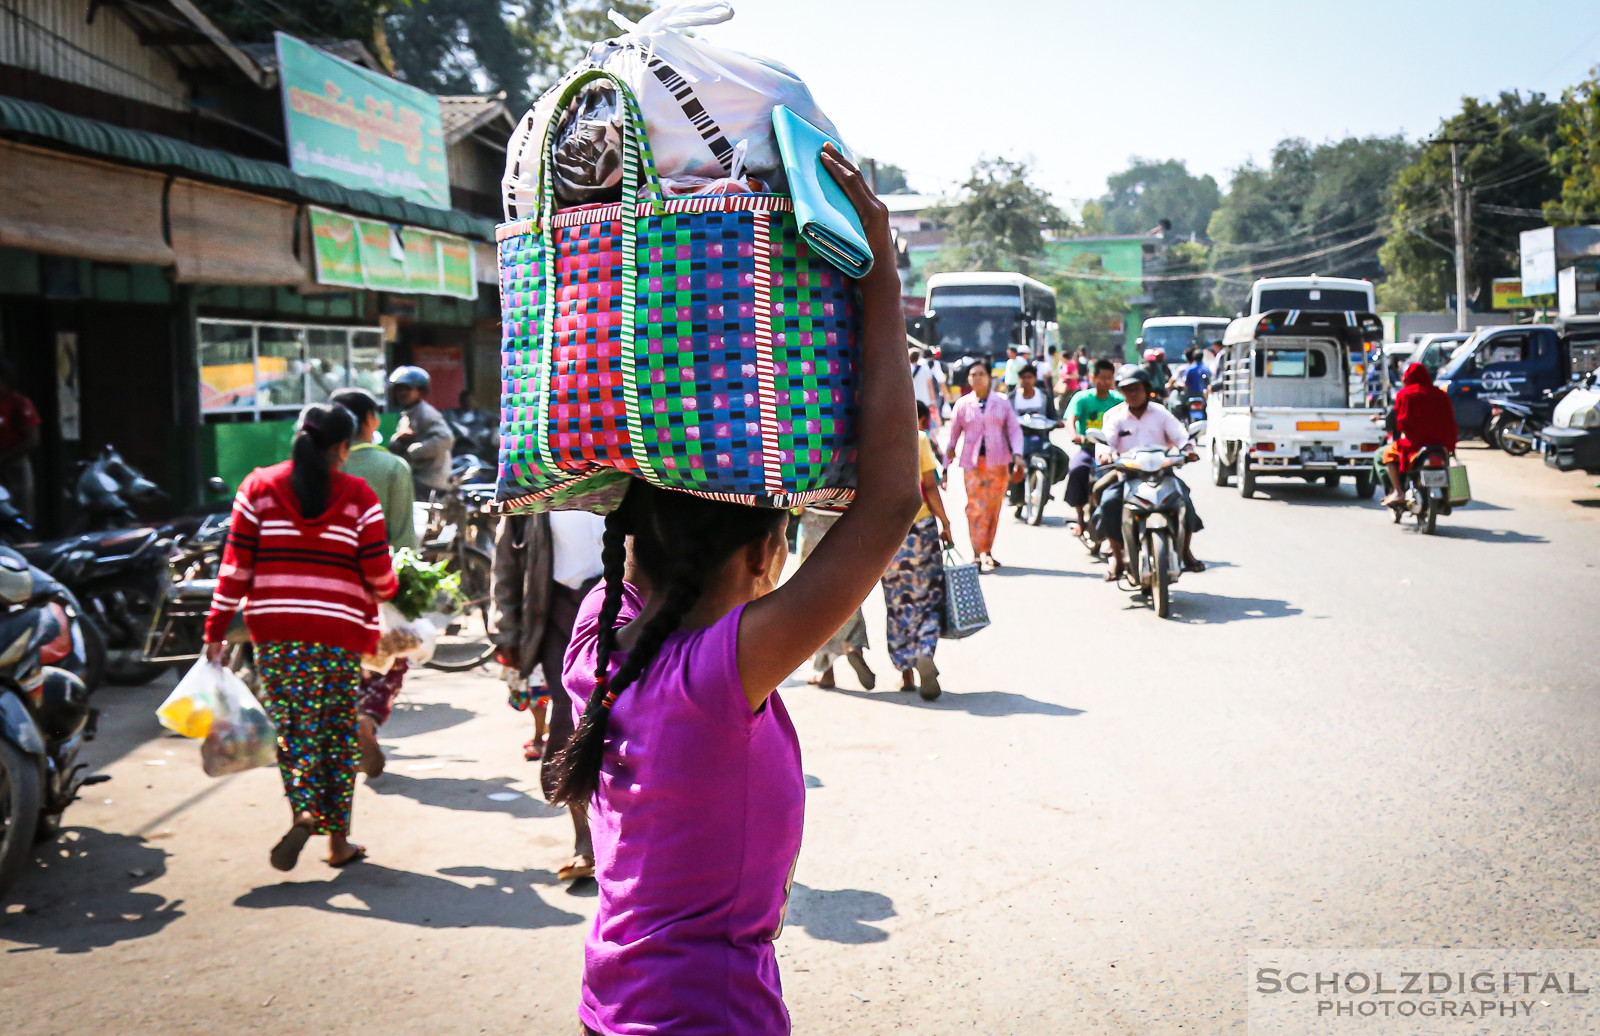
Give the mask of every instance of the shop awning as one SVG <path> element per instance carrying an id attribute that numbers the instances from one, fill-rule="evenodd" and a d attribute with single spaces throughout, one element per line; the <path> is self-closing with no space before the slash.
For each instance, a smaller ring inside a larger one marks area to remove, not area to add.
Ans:
<path id="1" fill-rule="evenodd" d="M 10 97 L 0 97 L 0 135 L 32 142 L 46 142 L 127 165 L 169 172 L 298 202 L 307 202 L 393 222 L 438 230 L 482 241 L 493 241 L 493 221 L 458 210 L 434 209 L 397 198 L 346 188 L 326 180 L 303 176 L 285 166 L 205 148 L 169 137 L 70 115 L 41 104 Z"/>
<path id="2" fill-rule="evenodd" d="M 0 142 L 0 169 L 4 170 L 0 201 L 0 246 L 56 255 L 69 255 L 114 262 L 170 266 L 176 259 L 163 234 L 162 199 L 166 177 L 159 173 Z"/>

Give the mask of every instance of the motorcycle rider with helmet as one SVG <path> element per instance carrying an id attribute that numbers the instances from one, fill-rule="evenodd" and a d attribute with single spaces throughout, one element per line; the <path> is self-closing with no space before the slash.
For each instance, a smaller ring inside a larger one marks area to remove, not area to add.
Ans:
<path id="1" fill-rule="evenodd" d="M 1167 388 L 1171 372 L 1165 353 L 1161 348 L 1153 347 L 1145 350 L 1142 356 L 1144 370 L 1148 373 L 1150 381 L 1150 390 L 1155 399 L 1164 400 L 1167 396 Z"/>
<path id="2" fill-rule="evenodd" d="M 1108 444 L 1099 448 L 1113 458 L 1143 447 L 1162 447 L 1182 450 L 1190 461 L 1198 460 L 1198 455 L 1183 424 L 1152 397 L 1153 381 L 1148 369 L 1125 363 L 1116 374 L 1116 386 L 1125 401 L 1104 414 L 1102 429 Z M 1125 555 L 1122 537 L 1122 511 L 1125 480 L 1120 479 L 1104 490 L 1094 516 L 1099 530 L 1111 544 L 1114 558 L 1112 567 L 1105 577 L 1108 582 L 1115 582 L 1123 572 Z M 1185 547 L 1183 561 L 1185 572 L 1202 572 L 1206 567 L 1192 553 L 1192 536 L 1203 529 L 1187 485 L 1180 479 L 1176 479 L 1185 499 L 1186 522 L 1189 534 Z"/>
<path id="3" fill-rule="evenodd" d="M 427 399 L 431 385 L 430 375 L 420 367 L 408 365 L 394 369 L 389 378 L 393 401 L 402 412 L 398 426 L 389 443 L 390 450 L 402 457 L 411 465 L 413 480 L 419 498 L 426 498 L 429 491 L 451 489 L 450 466 L 455 437 L 442 415 Z"/>

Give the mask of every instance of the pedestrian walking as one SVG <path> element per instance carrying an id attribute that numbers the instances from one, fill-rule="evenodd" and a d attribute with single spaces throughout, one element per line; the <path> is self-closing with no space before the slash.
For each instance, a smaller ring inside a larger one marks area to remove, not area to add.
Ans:
<path id="1" fill-rule="evenodd" d="M 525 754 L 541 760 L 540 781 L 546 800 L 553 798 L 558 778 L 552 761 L 567 744 L 574 730 L 572 704 L 562 679 L 564 659 L 581 605 L 603 571 L 601 551 L 604 518 L 584 512 L 565 511 L 533 515 L 514 515 L 502 520 L 497 536 L 492 584 L 495 607 L 494 635 L 498 658 L 507 669 L 513 694 L 520 683 L 536 711 L 544 707 L 537 699 L 547 697 L 550 710 L 547 741 L 535 755 L 525 748 Z M 585 802 L 572 802 L 568 807 L 574 830 L 573 856 L 558 868 L 557 878 L 565 882 L 594 876 L 594 857 Z M 543 670 L 544 694 L 537 693 L 530 681 L 535 669 Z M 536 719 L 535 742 L 543 734 Z"/>
<path id="2" fill-rule="evenodd" d="M 224 634 L 240 604 L 254 644 L 260 689 L 277 734 L 278 766 L 294 820 L 269 856 L 278 870 L 292 870 L 307 840 L 315 833 L 330 837 L 329 865 L 341 868 L 366 856 L 365 848 L 348 841 L 357 754 L 357 696 L 361 655 L 374 651 L 378 640 L 377 602 L 393 597 L 398 586 L 389 555 L 382 508 L 367 482 L 341 472 L 357 425 L 350 412 L 335 404 L 314 404 L 301 411 L 293 441 L 291 460 L 252 472 L 239 487 L 205 633 L 205 657 L 219 664 L 226 650 Z"/>
<path id="3" fill-rule="evenodd" d="M 790 579 L 778 586 L 784 562 L 786 510 L 740 506 L 632 481 L 619 508 L 606 519 L 603 588 L 590 593 L 577 622 L 563 677 L 584 714 L 564 753 L 558 802 L 589 802 L 600 900 L 586 946 L 579 1018 L 588 1033 L 790 1033 L 774 950 L 800 845 L 805 793 L 796 732 L 775 687 L 848 621 L 897 550 L 917 509 L 915 425 L 897 273 L 886 211 L 859 174 L 829 145 L 822 157 L 862 216 L 876 261 L 858 284 L 863 299 L 857 488 L 853 504 Z"/>
<path id="4" fill-rule="evenodd" d="M 992 391 L 993 381 L 987 360 L 979 359 L 970 366 L 967 377 L 972 391 L 957 401 L 951 417 L 946 446 L 948 463 L 955 464 L 959 456 L 967 498 L 966 513 L 971 547 L 983 571 L 1002 566 L 992 553 L 999 517 L 1009 482 L 1022 474 L 1022 431 L 1016 414 L 1003 395 Z"/>
<path id="5" fill-rule="evenodd" d="M 844 658 L 854 671 L 863 688 L 868 690 L 875 689 L 876 678 L 865 659 L 864 652 L 869 645 L 864 617 L 859 606 L 850 618 L 812 658 L 814 674 L 807 682 L 825 690 L 837 687 L 832 665 L 837 659 Z M 800 531 L 800 559 L 805 562 L 844 511 L 809 507 L 802 513 Z"/>
<path id="6" fill-rule="evenodd" d="M 14 390 L 15 370 L 8 360 L 0 359 L 0 484 L 11 494 L 13 505 L 30 524 L 37 521 L 34 474 L 30 455 L 39 449 L 41 420 L 33 402 L 26 396 Z"/>
<path id="7" fill-rule="evenodd" d="M 356 429 L 343 470 L 345 474 L 362 479 L 375 493 L 383 513 L 386 538 L 391 549 L 417 549 L 418 543 L 413 513 L 414 493 L 411 469 L 405 461 L 378 445 L 381 407 L 377 399 L 361 388 L 343 388 L 331 394 L 330 401 L 347 409 L 355 418 Z M 363 668 L 358 696 L 358 732 L 359 768 L 370 780 L 382 775 L 387 761 L 378 742 L 378 731 L 389 719 L 409 667 L 408 659 L 395 658 L 387 672 L 379 673 Z"/>
<path id="8" fill-rule="evenodd" d="M 944 599 L 942 549 L 953 545 L 953 536 L 939 487 L 937 460 L 925 434 L 918 438 L 921 506 L 906 538 L 881 579 L 886 609 L 886 642 L 893 666 L 902 674 L 901 691 L 918 690 L 924 700 L 934 700 L 941 693 L 934 657 L 939 637 Z M 926 430 L 929 418 L 928 408 L 919 401 L 917 405 L 919 428 Z"/>

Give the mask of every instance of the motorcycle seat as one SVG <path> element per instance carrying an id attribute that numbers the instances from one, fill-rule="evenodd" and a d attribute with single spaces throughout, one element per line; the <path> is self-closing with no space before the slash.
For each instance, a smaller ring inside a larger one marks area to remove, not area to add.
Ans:
<path id="1" fill-rule="evenodd" d="M 128 529 L 119 529 L 85 534 L 60 540 L 15 545 L 15 549 L 36 567 L 47 570 L 56 558 L 74 551 L 85 550 L 92 552 L 96 558 L 131 555 L 147 547 L 158 538 L 158 531 L 150 526 Z"/>

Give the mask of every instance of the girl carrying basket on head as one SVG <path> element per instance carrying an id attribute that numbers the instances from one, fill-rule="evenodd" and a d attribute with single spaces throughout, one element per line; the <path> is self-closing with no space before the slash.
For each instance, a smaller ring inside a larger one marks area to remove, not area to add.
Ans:
<path id="1" fill-rule="evenodd" d="M 559 757 L 558 801 L 589 804 L 600 902 L 586 945 L 580 1020 L 591 1034 L 670 1032 L 678 1036 L 789 1033 L 774 950 L 800 845 L 804 792 L 797 736 L 775 688 L 834 634 L 864 599 L 902 543 L 919 506 L 917 433 L 888 215 L 856 169 L 830 148 L 822 159 L 861 215 L 876 259 L 859 286 L 863 302 L 858 488 L 854 503 L 790 580 L 777 587 L 786 555 L 787 512 L 713 501 L 635 481 L 605 527 L 603 583 L 584 601 L 566 658 L 564 683 L 582 714 L 573 739 Z"/>

